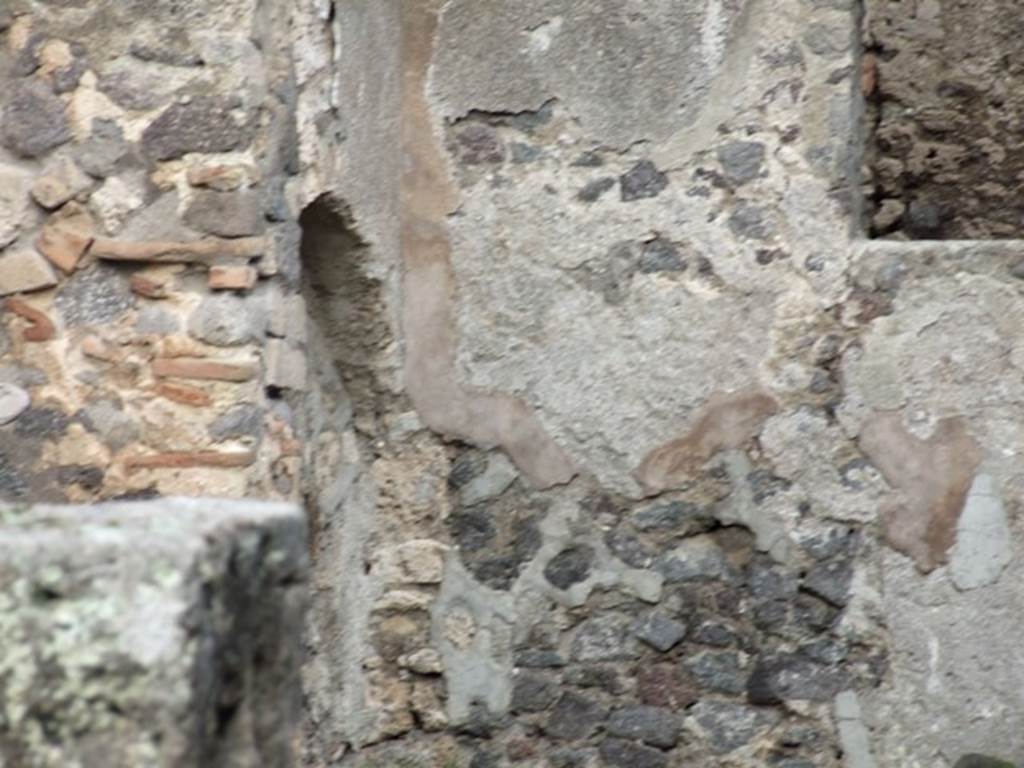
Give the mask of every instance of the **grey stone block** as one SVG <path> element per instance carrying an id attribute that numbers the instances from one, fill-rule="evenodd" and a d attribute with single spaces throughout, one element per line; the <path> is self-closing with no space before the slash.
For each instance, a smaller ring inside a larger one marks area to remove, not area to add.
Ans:
<path id="1" fill-rule="evenodd" d="M 278 767 L 292 766 L 293 729 L 300 710 L 299 672 L 307 567 L 305 523 L 301 511 L 290 505 L 232 501 L 166 499 L 157 501 L 80 507 L 14 507 L 0 510 L 0 722 L 0 764 L 12 766 L 126 766 L 176 768 L 189 766 Z"/>

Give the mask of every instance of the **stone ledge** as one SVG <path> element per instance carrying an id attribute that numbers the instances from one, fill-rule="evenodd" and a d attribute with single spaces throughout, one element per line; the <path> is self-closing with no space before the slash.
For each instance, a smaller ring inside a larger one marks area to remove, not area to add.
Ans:
<path id="1" fill-rule="evenodd" d="M 0 766 L 173 766 L 226 765 L 276 768 L 292 765 L 293 728 L 300 713 L 299 673 L 308 563 L 304 515 L 293 505 L 196 499 L 164 499 L 155 501 L 87 506 L 14 507 L 0 510 L 0 676 Z"/>

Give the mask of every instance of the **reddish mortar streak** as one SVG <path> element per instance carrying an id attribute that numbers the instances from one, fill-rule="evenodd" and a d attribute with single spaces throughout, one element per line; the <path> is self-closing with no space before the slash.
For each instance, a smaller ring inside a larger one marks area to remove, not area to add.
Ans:
<path id="1" fill-rule="evenodd" d="M 455 325 L 453 315 L 455 286 L 446 216 L 458 207 L 458 194 L 448 172 L 444 151 L 435 133 L 426 93 L 441 0 L 419 0 L 402 4 L 402 52 L 401 137 L 404 163 L 400 186 L 401 245 L 403 268 L 403 323 L 406 341 L 405 375 L 408 393 L 423 421 L 437 432 L 477 444 L 500 445 L 534 486 L 545 487 L 568 482 L 576 472 L 570 459 L 546 432 L 525 402 L 511 396 L 466 390 L 457 382 L 455 372 Z"/>
<path id="2" fill-rule="evenodd" d="M 890 546 L 914 559 L 919 569 L 926 573 L 947 561 L 948 551 L 955 542 L 958 521 L 978 467 L 983 457 L 982 450 L 969 432 L 967 423 L 962 417 L 941 420 L 929 440 L 921 440 L 906 431 L 900 413 L 888 412 L 874 415 L 862 429 L 859 441 L 861 448 L 882 473 L 889 484 L 903 493 L 904 503 L 891 502 L 882 510 L 881 520 L 885 537 Z"/>
<path id="3" fill-rule="evenodd" d="M 698 410 L 691 428 L 686 434 L 655 449 L 648 454 L 634 473 L 635 480 L 649 493 L 659 493 L 690 477 L 704 463 L 719 451 L 739 448 L 758 435 L 765 421 L 778 411 L 778 405 L 772 396 L 757 388 L 749 388 L 737 392 L 715 394 Z"/>

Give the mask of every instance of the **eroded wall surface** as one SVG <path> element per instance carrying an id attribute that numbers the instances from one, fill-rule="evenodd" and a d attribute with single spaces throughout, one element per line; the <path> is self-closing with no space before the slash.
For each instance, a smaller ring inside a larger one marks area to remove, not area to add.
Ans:
<path id="1" fill-rule="evenodd" d="M 1012 713 L 1021 709 L 1011 641 L 1016 633 L 1016 341 L 1024 250 L 1016 245 L 861 243 L 865 105 L 877 84 L 861 53 L 865 9 L 851 0 L 555 1 L 373 0 L 231 3 L 213 9 L 199 2 L 160 5 L 13 3 L 4 19 L 3 169 L 22 185 L 1 196 L 0 286 L 6 293 L 1 488 L 8 499 L 195 493 L 302 498 L 309 515 L 314 574 L 305 640 L 303 762 L 317 766 L 848 766 L 949 766 L 970 750 L 1024 759 Z M 984 626 L 997 635 L 1004 666 L 978 651 Z"/>
<path id="2" fill-rule="evenodd" d="M 905 239 L 1001 239 L 1021 237 L 1022 214 L 1017 194 L 1024 165 L 1024 149 L 1017 129 L 1023 109 L 1024 71 L 1021 67 L 1020 4 L 1014 0 L 981 0 L 973 3 L 948 0 L 867 0 L 864 30 L 865 78 L 868 86 L 873 140 L 869 144 L 872 211 L 871 228 L 877 235 Z"/>

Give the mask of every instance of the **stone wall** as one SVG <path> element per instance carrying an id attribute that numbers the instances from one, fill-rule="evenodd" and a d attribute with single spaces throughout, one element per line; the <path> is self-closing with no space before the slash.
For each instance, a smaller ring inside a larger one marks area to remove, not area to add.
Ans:
<path id="1" fill-rule="evenodd" d="M 298 680 L 302 651 L 299 633 L 306 605 L 308 560 L 302 512 L 293 505 L 182 499 L 89 506 L 39 506 L 4 509 L 0 514 L 0 698 L 0 765 L 11 768 L 190 767 L 205 765 L 276 768 L 294 765 L 293 734 L 302 708 Z"/>
<path id="2" fill-rule="evenodd" d="M 1024 219 L 1017 193 L 1024 170 L 1024 148 L 1017 128 L 1024 114 L 1024 70 L 1021 65 L 1020 4 L 1014 0 L 981 0 L 969 3 L 944 0 L 869 0 L 866 4 L 864 78 L 869 97 L 872 138 L 868 148 L 871 169 L 872 231 L 878 236 L 914 239 L 995 239 L 1020 238 Z"/>
<path id="3" fill-rule="evenodd" d="M 572 0 L 381 0 L 191 3 L 14 3 L 4 23 L 3 162 L 22 189 L 12 195 L 0 280 L 43 275 L 35 284 L 7 284 L 2 486 L 6 497 L 93 499 L 183 492 L 304 500 L 314 563 L 306 634 L 304 764 L 316 766 L 730 766 L 932 768 L 979 750 L 1024 760 L 1011 712 L 1021 707 L 1018 679 L 974 652 L 982 623 L 1013 644 L 1016 600 L 1016 347 L 1021 245 L 863 243 L 865 160 L 879 90 L 860 43 L 880 16 L 850 0 Z"/>

